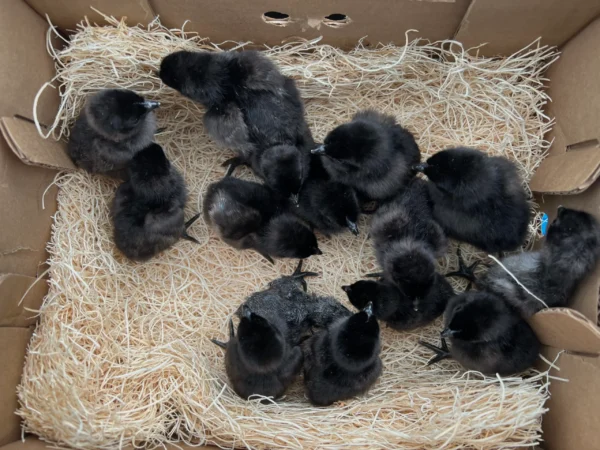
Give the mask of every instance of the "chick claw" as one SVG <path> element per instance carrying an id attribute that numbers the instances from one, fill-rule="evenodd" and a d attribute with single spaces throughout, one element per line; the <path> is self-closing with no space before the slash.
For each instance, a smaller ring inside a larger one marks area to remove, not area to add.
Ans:
<path id="1" fill-rule="evenodd" d="M 428 361 L 427 366 L 432 365 L 444 359 L 451 359 L 451 354 L 447 345 L 446 341 L 443 337 L 441 340 L 441 348 L 433 345 L 425 341 L 419 340 L 419 344 L 434 352 L 436 354 Z"/>
<path id="2" fill-rule="evenodd" d="M 466 290 L 470 290 L 471 284 L 476 282 L 476 277 L 474 273 L 475 268 L 482 262 L 480 261 L 476 261 L 469 266 L 467 266 L 462 256 L 462 252 L 459 246 L 457 249 L 457 254 L 459 265 L 458 270 L 445 274 L 445 277 L 460 277 L 466 279 L 471 283 L 469 285 Z"/>

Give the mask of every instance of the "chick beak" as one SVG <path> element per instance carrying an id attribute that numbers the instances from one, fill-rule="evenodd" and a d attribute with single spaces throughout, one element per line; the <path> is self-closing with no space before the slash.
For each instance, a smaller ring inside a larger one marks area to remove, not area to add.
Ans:
<path id="1" fill-rule="evenodd" d="M 559 205 L 557 209 L 557 215 L 560 215 L 565 209 L 566 208 L 562 205 Z"/>
<path id="2" fill-rule="evenodd" d="M 323 145 L 311 150 L 312 155 L 313 154 L 320 155 L 324 155 L 326 152 L 326 146 L 324 145 Z"/>
<path id="3" fill-rule="evenodd" d="M 363 310 L 367 315 L 367 320 L 369 320 L 373 315 L 373 305 L 371 301 L 369 301 Z"/>
<path id="4" fill-rule="evenodd" d="M 413 170 L 417 171 L 418 172 L 423 172 L 429 167 L 427 163 L 421 163 L 412 166 Z"/>
<path id="5" fill-rule="evenodd" d="M 316 255 L 322 255 L 323 253 L 318 247 L 314 249 L 313 254 Z"/>
<path id="6" fill-rule="evenodd" d="M 456 330 L 452 330 L 448 328 L 445 328 L 441 333 L 441 337 L 444 338 L 449 338 L 455 335 L 457 332 Z"/>
<path id="7" fill-rule="evenodd" d="M 242 317 L 249 320 L 251 319 L 252 313 L 250 309 L 247 305 L 243 305 L 242 308 Z"/>
<path id="8" fill-rule="evenodd" d="M 357 224 L 349 219 L 350 218 L 346 218 L 346 220 L 347 228 L 356 236 L 360 235 L 359 234 L 359 230 Z"/>
<path id="9" fill-rule="evenodd" d="M 156 101 L 151 101 L 145 100 L 147 101 L 142 102 L 142 104 L 147 111 L 149 112 L 155 109 L 156 109 L 160 106 L 160 102 Z"/>
<path id="10" fill-rule="evenodd" d="M 341 288 L 345 293 L 349 294 L 351 290 L 351 286 L 345 285 L 343 286 L 341 286 Z"/>

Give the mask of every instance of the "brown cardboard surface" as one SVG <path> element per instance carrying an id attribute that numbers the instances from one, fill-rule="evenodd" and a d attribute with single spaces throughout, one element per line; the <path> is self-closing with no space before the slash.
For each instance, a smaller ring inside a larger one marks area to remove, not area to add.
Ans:
<path id="1" fill-rule="evenodd" d="M 152 20 L 155 15 L 147 0 L 32 0 L 25 0 L 41 17 L 50 16 L 52 23 L 64 31 L 75 30 L 77 24 L 87 15 L 91 23 L 105 24 L 101 16 L 90 8 L 93 7 L 105 14 L 117 17 L 127 17 L 127 23 L 130 25 L 135 25 L 139 23 L 146 24 Z"/>
<path id="2" fill-rule="evenodd" d="M 0 360 L 2 364 L 2 370 L 0 370 L 0 445 L 4 445 L 14 441 L 20 437 L 20 419 L 14 413 L 18 406 L 16 388 L 20 381 L 25 356 L 28 344 L 33 330 L 29 328 L 0 328 Z"/>
<path id="3" fill-rule="evenodd" d="M 0 18 L 0 116 L 11 116 L 17 113 L 27 117 L 32 117 L 32 107 L 35 96 L 41 86 L 55 76 L 54 65 L 46 49 L 46 31 L 48 27 L 47 22 L 39 16 L 22 0 L 2 0 Z M 46 123 L 52 121 L 58 108 L 58 94 L 56 90 L 50 89 L 42 95 L 40 100 L 39 117 L 41 121 Z"/>
<path id="4" fill-rule="evenodd" d="M 65 151 L 65 143 L 61 141 L 56 141 L 53 139 L 43 139 L 39 134 L 34 124 L 18 118 L 10 117 L 4 117 L 0 119 L 0 130 L 13 151 L 25 164 L 49 168 L 58 170 L 63 169 L 72 170 L 77 169 Z"/>
<path id="5" fill-rule="evenodd" d="M 551 150 L 552 154 L 564 153 L 567 146 L 596 139 L 600 140 L 600 75 L 600 51 L 600 18 L 592 23 L 563 47 L 560 59 L 549 68 L 548 75 L 550 81 L 549 92 L 552 102 L 548 104 L 548 116 L 556 118 L 557 123 L 549 137 L 555 139 Z M 596 152 L 600 154 L 600 149 L 596 148 Z M 595 2 L 600 6 L 600 1 Z"/>
<path id="6" fill-rule="evenodd" d="M 9 273 L 20 274 L 35 277 L 45 268 L 39 266 L 48 258 L 45 248 L 50 236 L 52 216 L 56 211 L 56 199 L 57 191 L 56 187 L 47 188 L 53 181 L 56 172 L 38 167 L 27 166 L 20 161 L 9 148 L 5 140 L 0 136 L 0 210 L 2 214 L 0 220 L 0 273 Z M 41 208 L 43 199 L 45 208 Z"/>
<path id="7" fill-rule="evenodd" d="M 530 187 L 533 192 L 562 195 L 560 194 L 574 194 L 581 193 L 594 183 L 600 174 L 600 148 L 588 148 L 549 155 L 539 166 L 530 183 Z"/>
<path id="8" fill-rule="evenodd" d="M 591 322 L 584 316 L 580 313 L 572 309 L 566 308 L 552 308 L 538 313 L 529 319 L 530 324 L 542 344 L 555 348 L 568 350 L 574 352 L 590 354 L 600 354 L 600 331 L 595 322 Z"/>
<path id="9" fill-rule="evenodd" d="M 568 382 L 552 381 L 551 386 L 551 396 L 546 406 L 550 409 L 543 417 L 543 446 L 545 450 L 593 450 L 599 448 L 598 433 L 598 423 L 600 399 L 600 357 L 587 357 L 563 353 L 557 362 L 560 371 L 552 370 L 552 375 L 568 379 Z M 548 360 L 553 361 L 559 351 L 545 346 L 543 353 Z"/>
<path id="10" fill-rule="evenodd" d="M 24 442 L 20 440 L 1 447 L 0 450 L 44 450 L 50 448 L 56 448 L 53 446 L 49 446 L 35 437 L 27 437 Z M 161 448 L 168 450 L 216 450 L 218 447 L 206 446 L 191 446 L 183 444 L 179 444 L 177 445 L 167 445 Z M 126 447 L 122 450 L 133 450 L 133 447 Z"/>
<path id="11" fill-rule="evenodd" d="M 456 39 L 464 43 L 468 47 L 476 46 L 483 43 L 489 44 L 479 50 L 480 54 L 487 55 L 507 55 L 513 53 L 541 36 L 543 44 L 560 45 L 564 43 L 600 14 L 600 2 L 593 0 L 473 0 L 456 34 Z"/>
<path id="12" fill-rule="evenodd" d="M 46 280 L 15 274 L 0 274 L 0 327 L 27 327 L 35 325 L 37 319 L 35 311 L 39 310 L 44 298 L 48 291 L 48 286 Z"/>
<path id="13" fill-rule="evenodd" d="M 542 211 L 548 214 L 550 223 L 555 217 L 557 208 L 560 204 L 566 207 L 587 211 L 600 220 L 600 182 L 596 182 L 592 186 L 582 193 L 577 195 L 551 196 L 553 195 L 538 195 L 536 199 Z M 598 316 L 598 303 L 600 288 L 600 263 L 592 273 L 585 278 L 580 284 L 572 297 L 570 307 L 581 313 L 595 324 Z"/>
<path id="14" fill-rule="evenodd" d="M 379 42 L 405 44 L 405 30 L 416 29 L 420 32 L 410 34 L 411 39 L 421 36 L 434 40 L 452 37 L 468 6 L 470 0 L 438 1 L 384 0 L 367 3 L 359 1 L 335 0 L 290 0 L 286 1 L 268 0 L 257 0 L 250 2 L 241 2 L 234 0 L 150 0 L 150 4 L 166 26 L 179 28 L 188 19 L 185 30 L 198 32 L 202 36 L 208 36 L 215 42 L 230 40 L 237 41 L 251 41 L 258 43 L 276 44 L 291 36 L 307 38 L 323 37 L 323 42 L 345 48 L 352 46 L 361 38 L 366 37 L 365 41 L 374 44 Z M 267 24 L 263 19 L 263 13 L 272 11 L 289 14 L 290 23 L 285 28 Z M 352 22 L 338 29 L 324 25 L 323 19 L 332 14 L 345 14 Z"/>

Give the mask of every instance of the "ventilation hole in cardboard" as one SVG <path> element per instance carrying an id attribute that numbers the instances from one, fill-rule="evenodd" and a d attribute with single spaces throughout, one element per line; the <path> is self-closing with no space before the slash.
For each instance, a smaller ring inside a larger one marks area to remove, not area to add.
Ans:
<path id="1" fill-rule="evenodd" d="M 290 24 L 291 20 L 288 14 L 278 12 L 274 11 L 270 11 L 263 14 L 262 18 L 265 23 L 276 26 L 280 27 L 284 27 Z"/>
<path id="2" fill-rule="evenodd" d="M 340 28 L 348 25 L 353 21 L 349 17 L 344 14 L 336 13 L 329 15 L 325 17 L 322 23 L 327 26 L 333 28 Z"/>
<path id="3" fill-rule="evenodd" d="M 600 141 L 597 139 L 589 139 L 591 140 L 582 141 L 574 144 L 568 145 L 567 144 L 566 151 L 571 151 L 580 150 L 588 148 L 600 148 Z"/>

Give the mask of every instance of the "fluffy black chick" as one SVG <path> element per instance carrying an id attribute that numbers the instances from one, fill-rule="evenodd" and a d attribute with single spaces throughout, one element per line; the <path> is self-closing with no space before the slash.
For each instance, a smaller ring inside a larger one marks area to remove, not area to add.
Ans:
<path id="1" fill-rule="evenodd" d="M 357 223 L 360 213 L 360 204 L 354 189 L 347 185 L 332 180 L 323 167 L 322 158 L 312 154 L 309 173 L 302 186 L 298 199 L 297 213 L 315 229 L 327 236 L 339 233 L 347 229 L 355 235 L 359 234 Z"/>
<path id="2" fill-rule="evenodd" d="M 268 284 L 267 289 L 257 292 L 248 297 L 243 304 L 247 306 L 253 311 L 273 322 L 283 320 L 286 325 L 286 339 L 290 345 L 297 345 L 311 328 L 324 328 L 337 319 L 351 315 L 350 311 L 332 297 L 317 296 L 307 293 L 307 285 L 304 277 L 319 275 L 315 272 L 302 272 L 302 261 L 300 261 L 296 269 L 292 275 L 279 277 Z M 241 306 L 237 312 L 239 316 L 241 310 Z"/>
<path id="3" fill-rule="evenodd" d="M 129 179 L 120 185 L 116 192 L 111 211 L 114 230 L 114 238 L 117 248 L 130 259 L 138 261 L 145 261 L 170 247 L 182 238 L 196 242 L 185 230 L 198 218 L 199 213 L 187 222 L 184 221 L 184 208 L 187 196 L 186 186 L 180 173 L 172 166 L 159 145 L 154 143 L 135 155 L 128 167 Z"/>
<path id="4" fill-rule="evenodd" d="M 412 167 L 420 161 L 420 154 L 418 146 L 412 134 L 395 122 L 394 118 L 371 110 L 365 110 L 355 114 L 351 122 L 338 126 L 327 135 L 322 146 L 316 148 L 311 152 L 324 156 L 323 162 L 326 169 L 334 180 L 353 187 L 364 201 L 378 201 L 387 199 L 398 194 L 414 174 Z"/>
<path id="5" fill-rule="evenodd" d="M 258 395 L 276 398 L 281 397 L 300 372 L 302 367 L 303 356 L 300 346 L 290 346 L 285 337 L 286 326 L 283 320 L 277 319 L 273 322 L 252 311 L 248 306 L 244 305 L 241 309 L 241 319 L 235 336 L 233 323 L 230 319 L 230 337 L 228 343 L 212 340 L 218 345 L 226 348 L 225 361 L 225 369 L 233 389 L 241 398 L 246 399 L 253 395 Z"/>
<path id="6" fill-rule="evenodd" d="M 526 252 L 506 257 L 501 260 L 502 264 L 532 293 L 544 302 L 549 307 L 566 307 L 579 282 L 594 269 L 600 256 L 600 224 L 592 215 L 583 211 L 559 207 L 556 218 L 549 227 L 545 241 L 541 250 L 533 252 Z M 493 265 L 483 277 L 476 282 L 478 288 L 499 295 L 522 311 L 525 316 L 529 316 L 544 308 L 544 304 L 528 293 L 504 270 L 498 265 Z"/>
<path id="7" fill-rule="evenodd" d="M 457 296 L 450 300 L 444 314 L 445 329 L 441 332 L 442 342 L 442 349 L 424 342 L 420 343 L 438 354 L 431 360 L 430 364 L 445 358 L 455 359 L 465 368 L 488 374 L 508 375 L 523 371 L 533 366 L 540 352 L 540 344 L 532 329 L 521 316 L 520 311 L 495 294 L 470 291 Z M 450 349 L 446 345 L 445 338 L 450 340 Z"/>
<path id="8" fill-rule="evenodd" d="M 233 247 L 239 249 L 253 249 L 273 263 L 272 257 L 283 258 L 297 258 L 301 259 L 316 255 L 322 254 L 315 235 L 304 223 L 288 210 L 289 204 L 284 198 L 264 185 L 227 176 L 209 186 L 203 201 L 203 210 L 205 221 L 216 229 L 221 239 Z"/>
<path id="9" fill-rule="evenodd" d="M 353 397 L 365 393 L 376 381 L 382 372 L 382 363 L 379 355 L 380 351 L 380 334 L 379 326 L 373 312 L 371 302 L 361 311 L 348 317 L 342 318 L 334 322 L 326 329 L 313 335 L 303 343 L 304 359 L 304 378 L 306 395 L 311 403 L 318 406 L 328 406 L 335 402 Z"/>
<path id="10" fill-rule="evenodd" d="M 443 313 L 448 302 L 454 295 L 453 289 L 442 275 L 436 274 L 434 282 L 424 296 L 418 301 L 404 294 L 395 284 L 384 281 L 361 280 L 348 286 L 342 286 L 353 306 L 359 309 L 364 308 L 368 302 L 373 302 L 373 313 L 378 320 L 385 321 L 391 328 L 401 331 L 410 330 L 424 326 L 430 323 Z"/>
<path id="11" fill-rule="evenodd" d="M 238 158 L 230 161 L 233 165 L 246 164 L 272 188 L 284 196 L 297 195 L 308 168 L 309 152 L 313 145 L 312 137 L 305 120 L 302 100 L 293 80 L 282 75 L 274 63 L 257 51 L 225 52 L 198 52 L 180 51 L 167 55 L 161 63 L 159 76 L 163 82 L 206 108 L 204 123 L 209 134 L 221 145 L 237 152 Z"/>
<path id="12" fill-rule="evenodd" d="M 126 178 L 126 167 L 136 153 L 151 144 L 156 130 L 156 122 L 153 110 L 160 106 L 159 102 L 146 100 L 132 91 L 119 89 L 105 89 L 91 96 L 87 101 L 72 130 L 67 148 L 67 152 L 75 164 L 89 172 L 105 174 L 120 178 Z"/>
<path id="13" fill-rule="evenodd" d="M 459 147 L 441 151 L 430 157 L 425 163 L 417 165 L 415 169 L 424 173 L 431 182 L 430 187 L 434 217 L 442 226 L 448 236 L 473 245 L 489 253 L 509 251 L 517 249 L 525 241 L 530 215 L 530 211 L 526 193 L 521 180 L 513 163 L 502 157 L 491 157 L 480 151 L 474 149 Z"/>
<path id="14" fill-rule="evenodd" d="M 444 254 L 447 244 L 447 240 L 441 227 L 433 218 L 431 201 L 427 184 L 424 180 L 414 178 L 409 184 L 403 193 L 392 200 L 381 205 L 373 217 L 370 231 L 379 264 L 383 270 L 382 275 L 387 281 L 395 283 L 407 297 L 423 299 L 436 280 L 436 259 Z"/>

